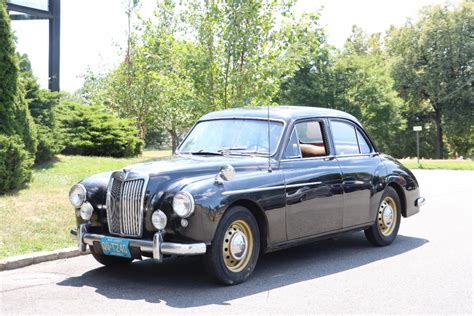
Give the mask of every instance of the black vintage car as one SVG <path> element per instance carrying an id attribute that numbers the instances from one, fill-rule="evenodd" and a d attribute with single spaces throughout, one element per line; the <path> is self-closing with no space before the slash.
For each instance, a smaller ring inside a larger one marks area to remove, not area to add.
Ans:
<path id="1" fill-rule="evenodd" d="M 330 109 L 302 107 L 271 107 L 273 108 L 234 109 L 210 113 L 202 117 L 188 133 L 172 158 L 135 164 L 119 171 L 98 174 L 85 179 L 71 188 L 70 200 L 76 209 L 77 229 L 71 232 L 77 236 L 80 250 L 85 252 L 87 245 L 96 260 L 105 265 L 123 265 L 144 257 L 150 257 L 158 261 L 169 255 L 205 255 L 206 265 L 217 280 L 226 284 L 236 284 L 244 281 L 252 274 L 260 254 L 350 231 L 363 230 L 369 242 L 376 246 L 386 246 L 393 242 L 399 229 L 401 218 L 416 214 L 425 200 L 420 194 L 417 181 L 410 171 L 391 157 L 380 153 L 357 119 L 346 113 Z"/>

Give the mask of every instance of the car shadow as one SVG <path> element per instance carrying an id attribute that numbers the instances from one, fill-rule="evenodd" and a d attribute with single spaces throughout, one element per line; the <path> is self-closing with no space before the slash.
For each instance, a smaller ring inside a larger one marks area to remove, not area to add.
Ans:
<path id="1" fill-rule="evenodd" d="M 143 300 L 152 303 L 164 302 L 168 305 L 177 308 L 186 308 L 213 304 L 228 305 L 231 300 L 268 291 L 273 289 L 300 282 L 315 279 L 356 268 L 367 264 L 399 255 L 422 246 L 429 240 L 399 235 L 393 244 L 387 247 L 373 247 L 365 239 L 364 234 L 359 232 L 343 236 L 337 239 L 330 239 L 268 254 L 261 256 L 253 275 L 247 282 L 238 285 L 227 287 L 222 287 L 211 280 L 205 270 L 202 258 L 198 257 L 175 258 L 167 260 L 160 264 L 150 260 L 138 261 L 125 268 L 110 268 L 102 267 L 87 272 L 80 276 L 68 278 L 56 284 L 61 286 L 72 287 L 93 287 L 97 293 L 110 299 Z"/>

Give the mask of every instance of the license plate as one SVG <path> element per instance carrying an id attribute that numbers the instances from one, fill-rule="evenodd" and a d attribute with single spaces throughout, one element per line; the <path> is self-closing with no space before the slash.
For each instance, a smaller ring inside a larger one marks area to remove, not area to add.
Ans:
<path id="1" fill-rule="evenodd" d="M 122 257 L 131 258 L 131 254 L 128 245 L 129 247 L 129 240 L 125 239 L 105 236 L 104 236 L 100 238 L 100 243 L 102 248 L 103 254 L 113 256 L 117 256 Z"/>

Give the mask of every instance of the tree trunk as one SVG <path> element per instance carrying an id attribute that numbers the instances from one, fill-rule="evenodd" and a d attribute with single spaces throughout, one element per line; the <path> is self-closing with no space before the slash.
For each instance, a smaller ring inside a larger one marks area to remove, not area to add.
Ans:
<path id="1" fill-rule="evenodd" d="M 436 136 L 436 159 L 443 159 L 443 140 L 442 121 L 442 115 L 440 107 L 440 105 L 435 105 L 435 116 Z"/>
<path id="2" fill-rule="evenodd" d="M 178 136 L 176 132 L 177 131 L 169 130 L 170 136 L 171 136 L 172 144 L 172 153 L 174 153 L 177 147 L 178 143 Z"/>

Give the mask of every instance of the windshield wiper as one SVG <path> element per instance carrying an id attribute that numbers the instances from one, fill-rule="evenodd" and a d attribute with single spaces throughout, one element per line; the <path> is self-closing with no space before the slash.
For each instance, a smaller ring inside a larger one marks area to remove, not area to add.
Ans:
<path id="1" fill-rule="evenodd" d="M 194 155 L 219 155 L 219 156 L 223 155 L 223 153 L 219 151 L 218 152 L 206 151 L 204 149 L 200 149 L 200 150 L 192 152 L 184 152 Z"/>
<path id="2" fill-rule="evenodd" d="M 237 151 L 244 150 L 247 148 L 245 147 L 229 147 L 227 148 L 219 149 L 218 152 L 223 154 L 228 153 L 233 151 Z"/>

